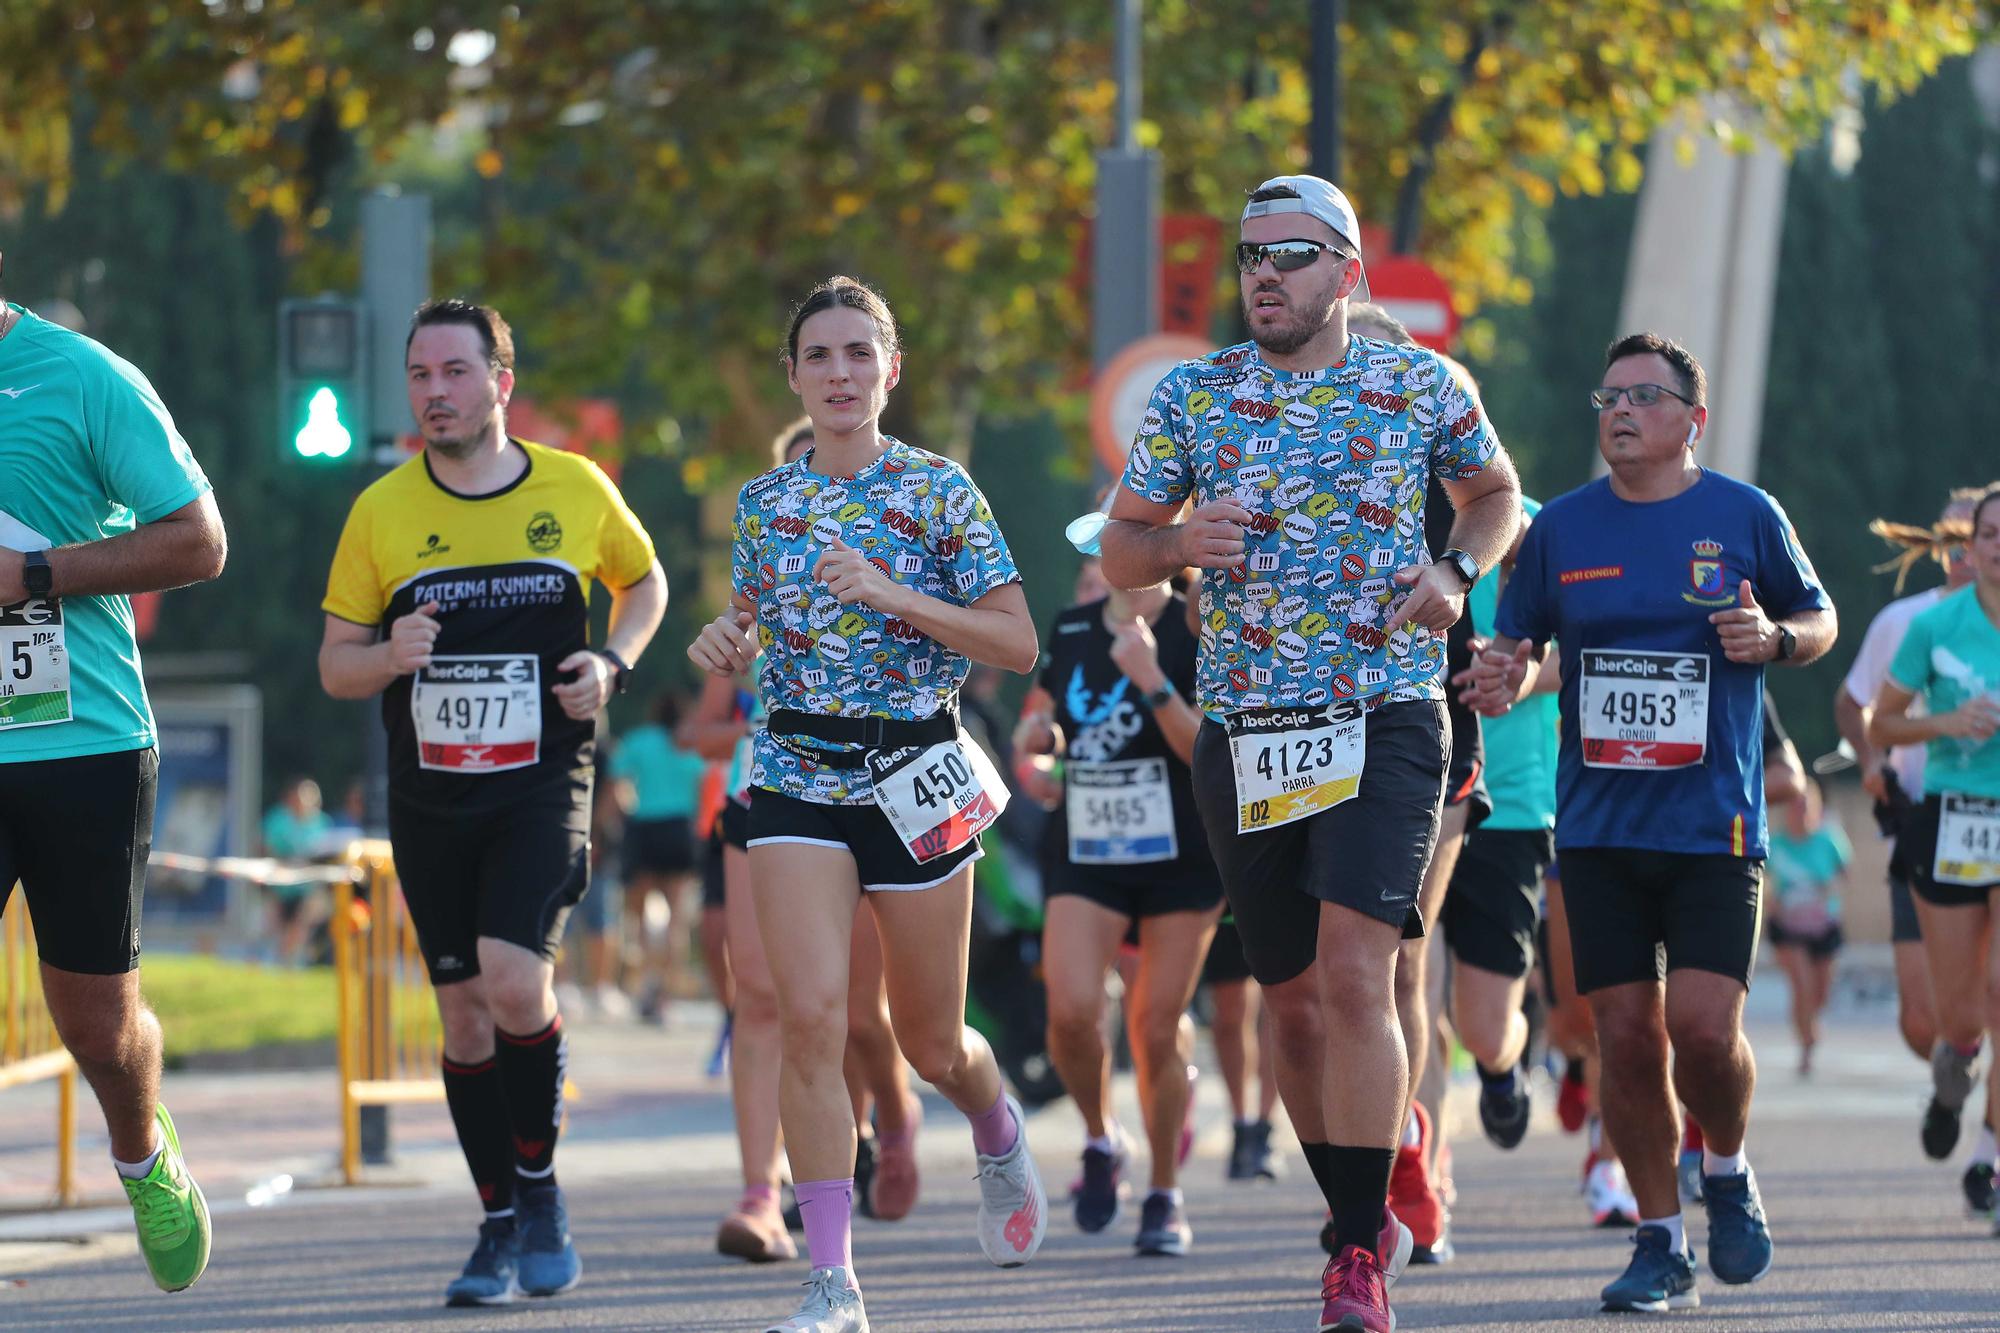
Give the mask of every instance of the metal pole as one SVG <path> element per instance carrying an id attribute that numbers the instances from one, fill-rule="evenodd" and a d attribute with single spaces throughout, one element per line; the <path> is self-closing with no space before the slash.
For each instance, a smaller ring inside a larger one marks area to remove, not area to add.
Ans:
<path id="1" fill-rule="evenodd" d="M 1142 100 L 1140 35 L 1141 31 L 1140 0 L 1116 0 L 1116 30 L 1115 75 L 1117 83 L 1115 149 L 1122 154 L 1134 154 L 1138 151 L 1137 122 L 1141 113 Z"/>
<path id="2" fill-rule="evenodd" d="M 1344 20 L 1345 0 L 1311 0 L 1312 15 L 1310 157 L 1312 174 L 1338 184 L 1341 168 L 1341 89 L 1339 24 Z"/>
<path id="3" fill-rule="evenodd" d="M 1159 258 L 1158 157 L 1137 146 L 1137 123 L 1141 102 L 1140 38 L 1141 14 L 1139 0 L 1116 0 L 1117 145 L 1097 154 L 1096 211 L 1092 242 L 1092 363 L 1100 368 L 1127 345 L 1158 330 L 1159 318 Z"/>

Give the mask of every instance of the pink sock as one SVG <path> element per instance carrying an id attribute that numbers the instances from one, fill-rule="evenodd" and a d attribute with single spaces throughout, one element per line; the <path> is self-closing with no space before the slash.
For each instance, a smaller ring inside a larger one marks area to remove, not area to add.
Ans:
<path id="1" fill-rule="evenodd" d="M 1019 1128 L 1013 1117 L 1003 1090 L 992 1106 L 984 1111 L 968 1116 L 976 1152 L 986 1157 L 1000 1157 L 1012 1150 L 1019 1138 Z"/>
<path id="2" fill-rule="evenodd" d="M 852 1281 L 851 1224 L 854 1180 L 849 1178 L 795 1183 L 794 1189 L 805 1230 L 810 1263 L 813 1268 L 840 1266 L 848 1271 Z"/>
<path id="3" fill-rule="evenodd" d="M 775 1205 L 777 1197 L 777 1188 L 771 1184 L 758 1183 L 745 1185 L 741 1202 L 748 1208 L 753 1206 L 759 1209 Z"/>

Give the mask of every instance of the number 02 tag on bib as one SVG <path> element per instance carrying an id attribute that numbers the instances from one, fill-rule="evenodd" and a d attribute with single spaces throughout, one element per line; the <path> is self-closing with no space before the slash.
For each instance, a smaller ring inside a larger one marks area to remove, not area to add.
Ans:
<path id="1" fill-rule="evenodd" d="M 530 654 L 436 656 L 415 675 L 411 704 L 422 769 L 474 774 L 529 767 L 538 761 L 542 724 L 538 657 Z"/>
<path id="2" fill-rule="evenodd" d="M 2000 882 L 2000 800 L 1945 792 L 1941 798 L 1941 818 L 1932 876 L 1939 883 L 1983 888 Z"/>
<path id="3" fill-rule="evenodd" d="M 1007 804 L 1009 793 L 981 747 L 961 733 L 956 740 L 928 746 L 869 751 L 866 756 L 876 802 L 917 863 L 929 862 L 963 848 L 994 822 Z"/>
<path id="4" fill-rule="evenodd" d="M 1178 856 L 1177 834 L 1166 759 L 1154 757 L 1114 762 L 1073 762 L 1066 765 L 1064 779 L 1070 862 L 1077 864 L 1142 864 L 1174 860 Z"/>
<path id="5" fill-rule="evenodd" d="M 1699 765 L 1705 760 L 1710 663 L 1706 654 L 1637 650 L 1600 650 L 1586 648 L 1582 653 L 1578 710 L 1584 763 L 1588 767 L 1633 770 L 1667 770 Z"/>
<path id="6" fill-rule="evenodd" d="M 0 608 L 0 730 L 65 722 L 72 719 L 68 664 L 60 599 L 32 598 Z"/>
<path id="7" fill-rule="evenodd" d="M 1344 701 L 1322 710 L 1286 708 L 1235 713 L 1227 721 L 1236 783 L 1239 834 L 1275 828 L 1342 804 L 1356 795 L 1365 760 L 1364 712 L 1358 704 Z"/>

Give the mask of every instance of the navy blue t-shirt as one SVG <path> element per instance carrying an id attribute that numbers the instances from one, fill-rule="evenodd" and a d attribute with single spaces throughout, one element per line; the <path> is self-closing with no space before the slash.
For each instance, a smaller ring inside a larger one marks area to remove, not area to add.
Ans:
<path id="1" fill-rule="evenodd" d="M 1695 485 L 1671 499 L 1642 503 L 1620 499 L 1602 478 L 1548 503 L 1529 530 L 1495 619 L 1499 634 L 1540 644 L 1558 639 L 1562 662 L 1557 838 L 1559 848 L 1626 848 L 1763 857 L 1767 848 L 1763 771 L 1763 665 L 1729 662 L 1708 616 L 1737 605 L 1743 579 L 1772 620 L 1831 604 L 1781 507 L 1770 494 L 1706 469 Z"/>

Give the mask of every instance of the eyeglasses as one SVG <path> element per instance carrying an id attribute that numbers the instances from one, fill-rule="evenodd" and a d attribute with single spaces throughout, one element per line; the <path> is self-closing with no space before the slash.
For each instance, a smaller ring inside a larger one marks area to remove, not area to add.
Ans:
<path id="1" fill-rule="evenodd" d="M 1632 405 L 1640 407 L 1655 405 L 1662 395 L 1670 396 L 1692 406 L 1693 400 L 1673 390 L 1657 384 L 1644 383 L 1628 386 L 1610 386 L 1593 389 L 1590 394 L 1590 400 L 1594 408 L 1601 413 L 1616 406 L 1621 394 L 1626 396 Z"/>
<path id="2" fill-rule="evenodd" d="M 1267 243 L 1239 243 L 1236 248 L 1236 261 L 1240 272 L 1245 275 L 1253 274 L 1267 257 L 1279 272 L 1297 271 L 1313 264 L 1322 252 L 1333 253 L 1342 263 L 1355 257 L 1330 245 L 1306 239 L 1289 239 Z"/>

